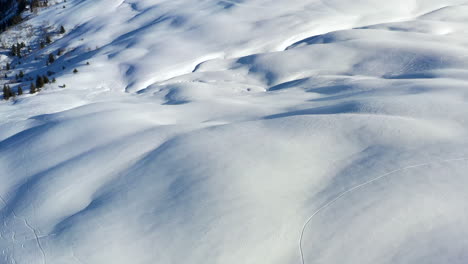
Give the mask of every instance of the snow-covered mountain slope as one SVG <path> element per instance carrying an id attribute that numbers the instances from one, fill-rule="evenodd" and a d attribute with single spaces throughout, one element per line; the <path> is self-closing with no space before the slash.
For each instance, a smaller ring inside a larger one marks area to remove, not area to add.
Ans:
<path id="1" fill-rule="evenodd" d="M 70 0 L 54 3 L 36 13 L 24 13 L 26 21 L 0 36 L 6 46 L 23 41 L 33 49 L 20 60 L 7 57 L 8 51 L 2 52 L 1 63 L 11 62 L 13 69 L 3 71 L 14 90 L 18 84 L 10 77 L 22 71 L 30 78 L 53 70 L 57 82 L 32 95 L 26 94 L 0 103 L 0 263 L 207 263 L 292 263 L 296 264 L 329 263 L 467 263 L 468 209 L 467 175 L 468 163 L 468 1 L 449 0 L 362 1 L 184 0 Z M 47 55 L 63 50 L 54 63 L 46 66 Z M 54 42 L 39 50 L 39 43 L 48 33 Z M 62 24 L 68 31 L 64 34 L 56 33 Z"/>

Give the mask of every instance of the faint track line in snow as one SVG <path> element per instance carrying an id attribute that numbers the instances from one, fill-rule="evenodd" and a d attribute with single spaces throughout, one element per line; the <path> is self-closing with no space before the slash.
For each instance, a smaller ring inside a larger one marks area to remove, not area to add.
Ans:
<path id="1" fill-rule="evenodd" d="M 395 173 L 411 169 L 418 168 L 434 164 L 447 162 L 462 161 L 467 161 L 468 157 L 461 158 L 456 158 L 444 160 L 441 160 L 413 165 L 411 165 L 398 169 L 385 173 L 377 177 L 355 186 L 343 192 L 330 201 L 326 203 L 320 207 L 307 219 L 302 228 L 299 243 L 300 252 L 301 256 L 301 264 L 305 264 L 304 255 L 302 244 L 303 238 L 308 225 L 315 216 L 325 209 L 329 207 L 342 198 L 347 195 L 355 191 L 367 186 L 372 183 L 389 176 Z"/>
<path id="2" fill-rule="evenodd" d="M 38 247 L 41 252 L 43 263 L 43 264 L 47 264 L 45 251 L 44 250 L 40 242 L 40 239 L 36 229 L 31 226 L 25 217 L 18 217 L 13 208 L 12 207 L 11 211 L 14 217 L 17 218 L 22 219 L 26 227 L 34 234 L 34 238 L 36 241 Z M 2 197 L 4 196 L 0 195 L 0 201 L 6 206 L 8 206 L 6 200 Z"/>
<path id="3" fill-rule="evenodd" d="M 43 259 L 43 263 L 46 264 L 47 264 L 45 252 L 41 245 L 39 237 L 35 228 L 32 227 L 24 217 L 23 220 L 25 224 L 33 233 L 39 249 L 40 249 Z"/>

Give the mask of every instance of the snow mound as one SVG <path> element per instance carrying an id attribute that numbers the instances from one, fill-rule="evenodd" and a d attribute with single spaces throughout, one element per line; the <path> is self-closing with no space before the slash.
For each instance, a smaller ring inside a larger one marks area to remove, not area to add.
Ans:
<path id="1" fill-rule="evenodd" d="M 123 263 L 224 263 L 328 263 L 467 263 L 468 215 L 466 193 L 468 152 L 468 65 L 467 2 L 459 0 L 429 1 L 334 0 L 330 1 L 216 0 L 197 1 L 179 0 L 67 0 L 42 9 L 36 14 L 28 13 L 26 21 L 0 36 L 7 46 L 22 40 L 35 48 L 20 64 L 2 49 L 1 63 L 11 62 L 14 68 L 7 72 L 10 77 L 22 71 L 30 77 L 53 71 L 57 81 L 36 94 L 25 94 L 0 104 L 0 263 Z M 42 49 L 37 48 L 46 27 L 54 42 Z M 48 54 L 65 51 L 53 64 L 45 65 Z M 62 24 L 67 30 L 66 34 L 55 33 Z"/>

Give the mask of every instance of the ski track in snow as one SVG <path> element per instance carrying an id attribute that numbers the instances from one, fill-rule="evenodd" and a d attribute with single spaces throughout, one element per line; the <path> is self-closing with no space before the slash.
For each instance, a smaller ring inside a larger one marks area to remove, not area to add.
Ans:
<path id="1" fill-rule="evenodd" d="M 18 216 L 13 208 L 12 209 L 12 213 L 15 218 L 21 219 L 26 227 L 30 230 L 34 237 L 34 239 L 36 242 L 38 248 L 41 253 L 42 258 L 42 262 L 43 264 L 47 264 L 47 260 L 45 252 L 41 244 L 40 239 L 40 238 L 36 229 L 29 223 L 25 217 L 18 217 Z M 4 199 L 2 195 L 0 195 L 0 199 L 5 206 L 7 206 L 6 200 Z"/>
<path id="2" fill-rule="evenodd" d="M 304 224 L 302 228 L 299 242 L 299 246 L 301 258 L 301 264 L 306 264 L 304 257 L 304 253 L 302 245 L 303 237 L 308 225 L 315 216 L 325 209 L 329 207 L 339 200 L 347 195 L 363 188 L 371 184 L 372 183 L 392 175 L 392 174 L 403 171 L 421 167 L 428 166 L 434 164 L 449 162 L 460 161 L 468 161 L 468 156 L 463 158 L 456 158 L 431 162 L 423 163 L 415 165 L 411 165 L 385 173 L 377 177 L 358 185 L 351 188 L 343 192 L 330 201 L 324 204 L 311 215 Z"/>

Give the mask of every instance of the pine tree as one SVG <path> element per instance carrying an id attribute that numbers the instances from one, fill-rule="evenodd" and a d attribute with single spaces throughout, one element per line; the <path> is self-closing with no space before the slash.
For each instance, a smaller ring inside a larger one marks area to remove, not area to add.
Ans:
<path id="1" fill-rule="evenodd" d="M 4 100 L 8 100 L 9 99 L 9 95 L 6 84 L 3 86 L 3 98 Z"/>
<path id="2" fill-rule="evenodd" d="M 48 44 L 52 43 L 51 37 L 49 36 L 50 35 L 46 36 L 46 43 Z"/>
<path id="3" fill-rule="evenodd" d="M 56 79 L 55 76 L 52 80 L 52 83 L 56 83 Z"/>
<path id="4" fill-rule="evenodd" d="M 37 92 L 36 88 L 33 82 L 32 84 L 31 82 L 30 87 L 30 94 L 33 94 Z"/>
<path id="5" fill-rule="evenodd" d="M 13 56 L 17 56 L 17 52 L 16 54 L 17 49 L 15 44 L 14 44 L 11 49 L 11 55 Z"/>
<path id="6" fill-rule="evenodd" d="M 12 96 L 11 89 L 8 85 L 5 84 L 3 88 L 3 96 L 4 100 L 10 100 L 8 99 Z"/>
<path id="7" fill-rule="evenodd" d="M 23 78 L 24 76 L 24 72 L 21 70 L 19 73 L 19 78 Z"/>
<path id="8" fill-rule="evenodd" d="M 19 85 L 17 91 L 18 96 L 23 94 L 23 90 L 21 85 Z"/>
<path id="9" fill-rule="evenodd" d="M 46 84 L 50 83 L 50 82 L 49 78 L 45 75 L 43 76 L 42 77 L 43 81 L 44 79 L 44 84 Z"/>
<path id="10" fill-rule="evenodd" d="M 75 68 L 73 71 L 74 74 L 78 73 L 78 70 Z"/>
<path id="11" fill-rule="evenodd" d="M 11 67 L 10 63 L 7 63 L 6 65 L 6 69 L 8 72 L 11 68 Z M 5 78 L 6 78 L 6 77 L 5 76 Z"/>
<path id="12" fill-rule="evenodd" d="M 36 79 L 36 85 L 37 89 L 39 89 L 43 87 L 44 85 L 44 80 L 42 76 L 37 76 Z"/>
<path id="13" fill-rule="evenodd" d="M 40 43 L 40 47 L 42 50 L 45 46 L 45 44 L 42 40 Z"/>
<path id="14" fill-rule="evenodd" d="M 60 34 L 62 34 L 66 33 L 66 31 L 64 27 L 63 28 L 63 24 L 60 28 Z"/>
<path id="15" fill-rule="evenodd" d="M 53 54 L 51 54 L 53 53 L 49 54 L 48 61 L 51 65 L 54 61 L 55 63 L 55 58 Z"/>

